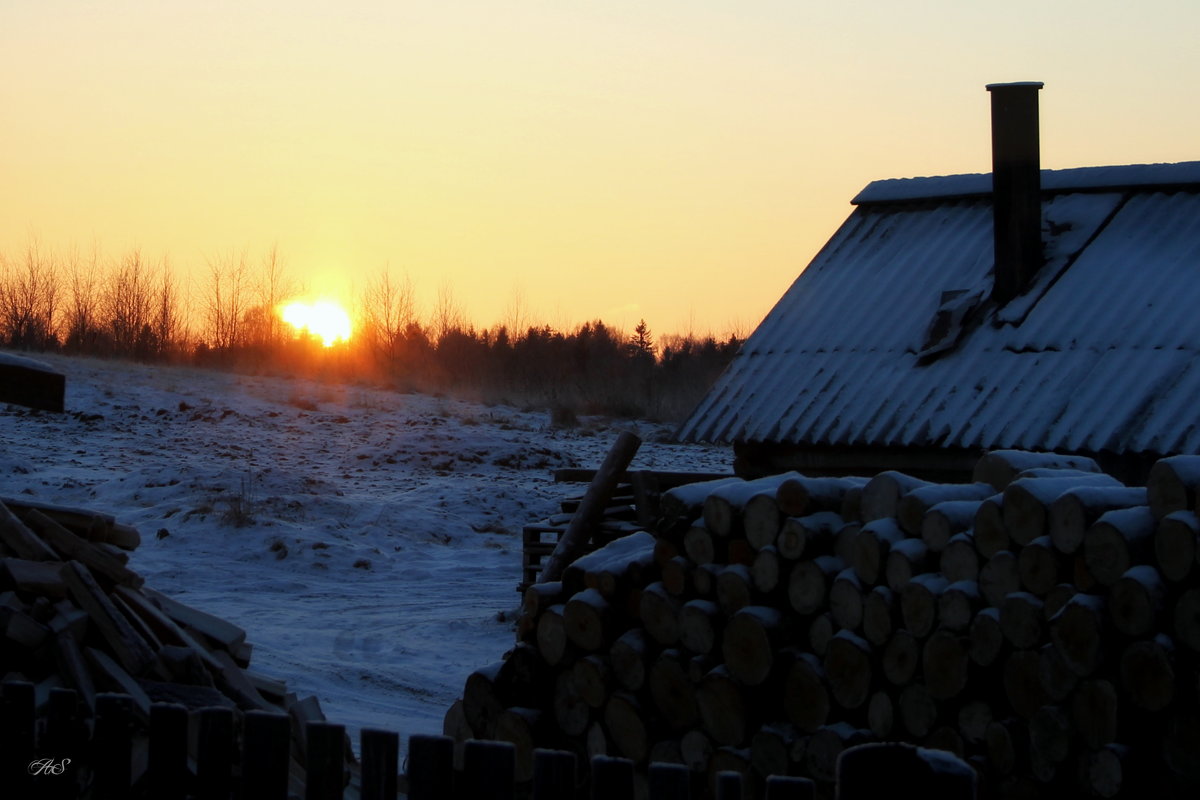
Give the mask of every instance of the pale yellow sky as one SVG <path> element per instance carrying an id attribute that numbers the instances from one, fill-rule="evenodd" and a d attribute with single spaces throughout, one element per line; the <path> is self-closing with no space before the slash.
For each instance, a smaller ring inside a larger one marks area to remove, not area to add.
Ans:
<path id="1" fill-rule="evenodd" d="M 1126 2 L 1011 1 L 1002 7 L 960 1 L 844 3 L 783 1 L 401 2 L 243 0 L 231 2 L 4 0 L 0 19 L 0 252 L 17 253 L 33 235 L 46 247 L 94 246 L 115 257 L 134 247 L 198 274 L 211 258 L 245 250 L 253 262 L 276 243 L 293 273 L 315 293 L 345 298 L 385 267 L 410 275 L 427 314 L 440 287 L 449 285 L 471 320 L 487 326 L 501 319 L 517 294 L 536 319 L 563 327 L 597 317 L 629 329 L 643 316 L 655 331 L 751 329 L 850 211 L 849 199 L 871 179 L 989 170 L 987 82 L 1041 79 L 1043 167 L 1200 160 L 1200 60 L 1194 56 L 1200 5 L 1193 0 Z"/>

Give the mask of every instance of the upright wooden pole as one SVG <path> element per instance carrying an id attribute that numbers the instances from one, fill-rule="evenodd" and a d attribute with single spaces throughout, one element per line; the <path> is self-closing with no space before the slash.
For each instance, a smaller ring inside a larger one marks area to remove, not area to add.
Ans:
<path id="1" fill-rule="evenodd" d="M 660 763 L 652 763 L 649 767 L 648 774 L 649 792 L 650 800 L 690 800 L 691 771 L 684 765 L 680 764 Z"/>
<path id="2" fill-rule="evenodd" d="M 577 760 L 574 752 L 538 749 L 533 752 L 533 800 L 567 800 L 574 797 L 576 778 Z"/>
<path id="3" fill-rule="evenodd" d="M 11 681 L 3 683 L 3 690 L 0 696 L 0 772 L 15 797 L 32 796 L 32 777 L 28 769 L 35 752 L 35 688 L 33 683 L 21 681 Z"/>
<path id="4" fill-rule="evenodd" d="M 273 800 L 287 800 L 291 735 L 291 721 L 287 715 L 260 711 L 248 711 L 244 717 L 244 748 L 241 783 L 243 796 Z"/>
<path id="5" fill-rule="evenodd" d="M 470 740 L 465 743 L 463 779 L 466 783 L 465 790 L 460 796 L 474 800 L 513 800 L 515 793 L 514 779 L 516 766 L 515 747 L 509 742 Z"/>
<path id="6" fill-rule="evenodd" d="M 743 777 L 741 773 L 730 770 L 717 772 L 715 779 L 715 790 L 716 800 L 740 800 L 743 796 Z"/>
<path id="7" fill-rule="evenodd" d="M 231 768 L 235 751 L 232 709 L 224 707 L 211 707 L 199 710 L 199 724 L 197 744 L 196 767 L 198 797 L 204 800 L 224 800 L 229 797 L 233 784 Z"/>
<path id="8" fill-rule="evenodd" d="M 592 760 L 592 783 L 591 796 L 592 800 L 608 800 L 633 797 L 634 788 L 634 762 L 628 759 L 605 756 L 595 756 Z"/>
<path id="9" fill-rule="evenodd" d="M 371 729 L 363 729 L 360 734 L 362 758 L 362 781 L 361 800 L 392 800 L 397 793 L 399 735 L 391 731 Z"/>
<path id="10" fill-rule="evenodd" d="M 96 696 L 96 715 L 93 739 L 94 776 L 93 797 L 97 800 L 122 800 L 130 795 L 132 779 L 132 700 L 128 695 L 103 693 Z"/>
<path id="11" fill-rule="evenodd" d="M 176 704 L 154 703 L 150 710 L 150 732 L 147 774 L 149 785 L 149 796 L 163 800 L 181 800 L 186 796 L 188 785 L 188 711 L 184 706 Z"/>
<path id="12" fill-rule="evenodd" d="M 305 799 L 310 800 L 342 800 L 345 780 L 344 766 L 345 750 L 345 731 L 343 726 L 325 722 L 309 721 L 306 726 L 307 754 Z"/>
<path id="13" fill-rule="evenodd" d="M 409 800 L 441 800 L 452 796 L 454 779 L 454 741 L 447 736 L 414 735 L 410 737 L 407 760 L 408 794 Z"/>
<path id="14" fill-rule="evenodd" d="M 38 740 L 37 758 L 47 758 L 59 766 L 57 771 L 51 767 L 43 770 L 35 777 L 33 796 L 53 800 L 71 800 L 79 795 L 81 773 L 77 767 L 84 761 L 82 757 L 88 736 L 80 713 L 79 696 L 74 689 L 54 688 L 50 690 L 44 729 Z"/>

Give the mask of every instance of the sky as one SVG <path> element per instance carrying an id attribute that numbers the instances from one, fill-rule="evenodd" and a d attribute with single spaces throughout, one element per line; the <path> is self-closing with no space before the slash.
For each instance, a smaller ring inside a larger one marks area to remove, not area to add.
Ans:
<path id="1" fill-rule="evenodd" d="M 0 4 L 0 254 L 19 254 L 31 240 L 62 253 L 74 248 L 115 258 L 136 248 L 200 283 L 208 265 L 241 253 L 254 265 L 274 246 L 309 297 L 349 301 L 384 270 L 411 280 L 425 315 L 439 294 L 452 298 L 471 322 L 485 326 L 516 318 L 563 327 L 598 318 L 630 330 L 643 317 L 655 332 L 750 332 L 852 209 L 848 201 L 872 179 L 990 171 L 988 82 L 1041 80 L 1042 166 L 1047 168 L 1200 160 L 1200 60 L 1194 56 L 1200 5 L 1193 0 L 1010 1 L 1002 6 L 957 0 L 836 2 L 678 0 L 376 1 L 3 0 Z"/>

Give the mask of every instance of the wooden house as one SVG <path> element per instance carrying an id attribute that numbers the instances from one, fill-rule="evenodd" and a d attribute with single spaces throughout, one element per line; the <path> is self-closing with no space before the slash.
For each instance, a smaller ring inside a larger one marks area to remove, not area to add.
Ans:
<path id="1" fill-rule="evenodd" d="M 733 443 L 736 471 L 750 476 L 795 468 L 813 474 L 872 474 L 889 468 L 947 480 L 967 476 L 981 451 L 1008 448 L 1087 454 L 1122 476 L 1136 480 L 1160 456 L 1200 451 L 1200 162 L 1051 170 L 1040 169 L 1037 100 L 1041 83 L 992 84 L 993 173 L 875 181 L 852 200 L 855 209 L 749 338 L 736 359 L 678 432 L 683 440 Z"/>

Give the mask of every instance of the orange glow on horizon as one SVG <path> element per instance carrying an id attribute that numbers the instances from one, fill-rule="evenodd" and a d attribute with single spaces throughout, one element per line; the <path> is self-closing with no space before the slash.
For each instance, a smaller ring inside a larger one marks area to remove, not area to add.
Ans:
<path id="1" fill-rule="evenodd" d="M 299 332 L 305 332 L 320 339 L 326 348 L 331 347 L 337 342 L 349 340 L 352 330 L 349 314 L 338 304 L 328 300 L 319 300 L 311 303 L 296 301 L 279 308 L 280 317 Z"/>

